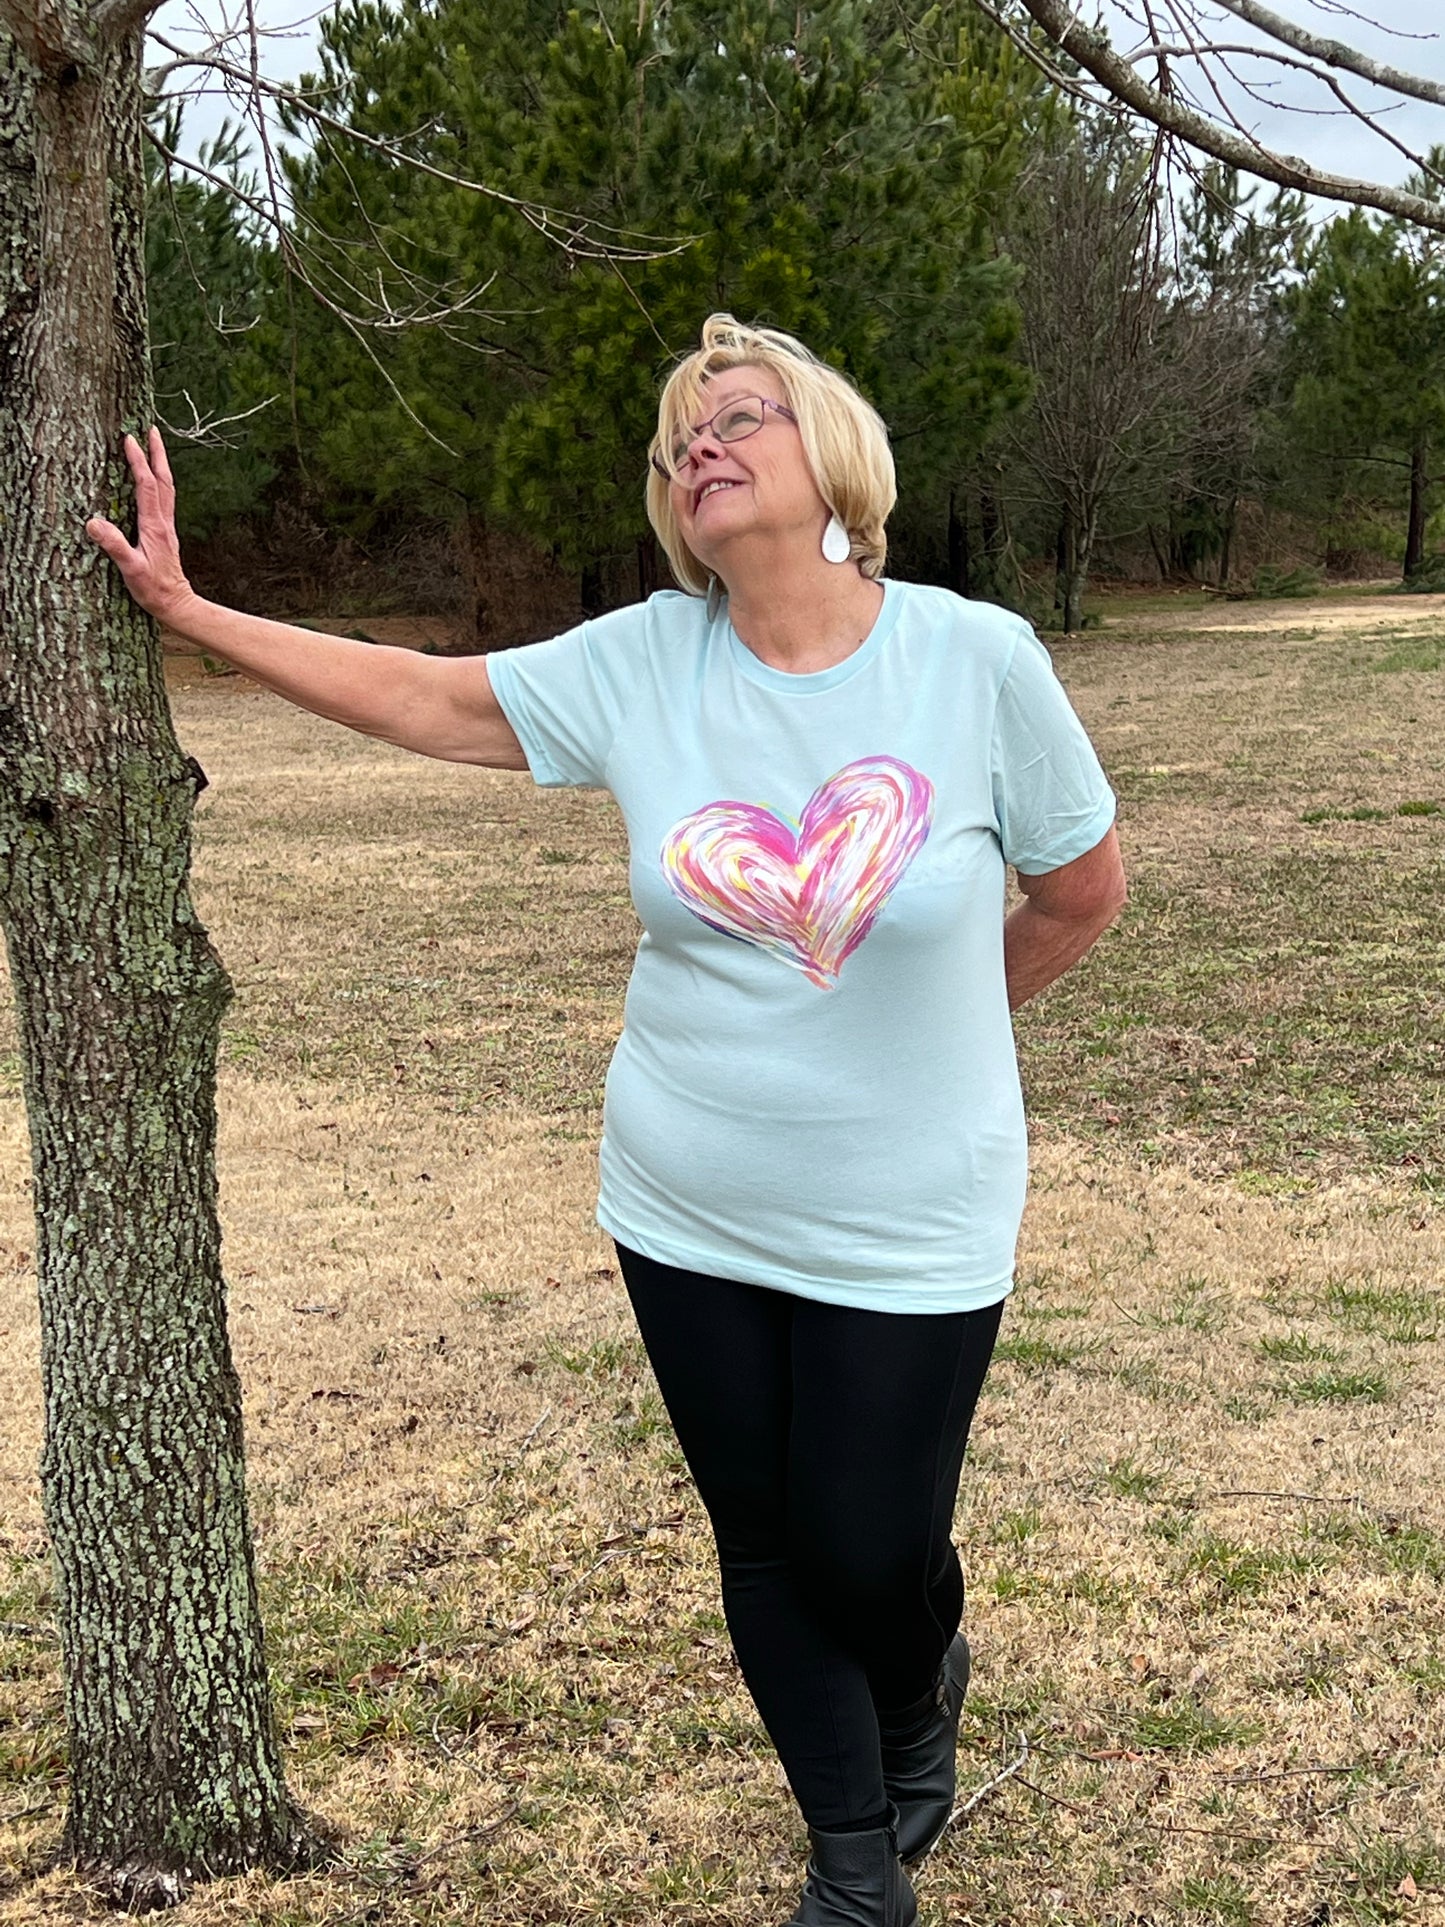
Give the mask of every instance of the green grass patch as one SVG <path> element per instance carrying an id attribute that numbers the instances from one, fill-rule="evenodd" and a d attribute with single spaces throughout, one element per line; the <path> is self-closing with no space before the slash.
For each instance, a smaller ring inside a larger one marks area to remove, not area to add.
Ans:
<path id="1" fill-rule="evenodd" d="M 1288 1363 L 1338 1362 L 1342 1355 L 1338 1350 L 1299 1331 L 1293 1331 L 1288 1333 L 1267 1335 L 1258 1341 L 1256 1348 L 1260 1355 L 1269 1360 Z"/>
<path id="2" fill-rule="evenodd" d="M 1331 1877 L 1329 1920 L 1357 1923 L 1364 1927 L 1427 1919 L 1420 1908 L 1420 1896 L 1437 1897 L 1445 1882 L 1445 1844 L 1429 1834 L 1407 1838 L 1375 1833 L 1360 1833 L 1349 1848 L 1326 1857 L 1322 1870 Z M 1416 1894 L 1400 1893 L 1408 1878 Z"/>
<path id="3" fill-rule="evenodd" d="M 1370 1404 L 1383 1403 L 1392 1396 L 1393 1388 L 1383 1373 L 1339 1370 L 1327 1370 L 1311 1375 L 1282 1381 L 1277 1388 L 1281 1395 L 1297 1403 L 1317 1404 L 1355 1402 Z"/>
<path id="4" fill-rule="evenodd" d="M 1369 665 L 1371 673 L 1432 672 L 1445 668 L 1445 639 L 1425 637 L 1405 642 Z"/>
<path id="5" fill-rule="evenodd" d="M 1300 1548 L 1267 1548 L 1231 1541 L 1206 1532 L 1190 1543 L 1179 1568 L 1181 1578 L 1204 1580 L 1226 1597 L 1246 1597 L 1256 1595 L 1317 1568 L 1323 1562 L 1319 1551 Z"/>
<path id="6" fill-rule="evenodd" d="M 1014 1365 L 1025 1372 L 1045 1373 L 1065 1368 L 1077 1362 L 1087 1349 L 1083 1344 L 1068 1344 L 1020 1334 L 1003 1340 L 996 1345 L 993 1356 L 995 1361 Z"/>
<path id="7" fill-rule="evenodd" d="M 1425 1527 L 1398 1519 L 1380 1519 L 1354 1512 L 1328 1513 L 1311 1521 L 1306 1535 L 1312 1540 L 1346 1551 L 1355 1562 L 1365 1561 L 1375 1569 L 1401 1575 L 1421 1575 L 1438 1583 L 1445 1582 L 1445 1538 Z"/>
<path id="8" fill-rule="evenodd" d="M 1440 1300 L 1436 1294 L 1418 1293 L 1407 1289 L 1336 1280 L 1327 1287 L 1320 1302 L 1326 1315 L 1349 1330 L 1397 1344 L 1417 1344 L 1433 1341 L 1441 1335 Z"/>
<path id="9" fill-rule="evenodd" d="M 1239 1882 L 1231 1874 L 1186 1877 L 1179 1891 L 1178 1905 L 1192 1919 L 1206 1927 L 1255 1927 L 1260 1918 Z"/>
<path id="10" fill-rule="evenodd" d="M 1106 1492 L 1116 1497 L 1147 1501 L 1158 1497 L 1168 1477 L 1165 1472 L 1146 1466 L 1132 1455 L 1125 1455 L 1101 1469 L 1095 1476 L 1095 1490 Z"/>
<path id="11" fill-rule="evenodd" d="M 1181 1696 L 1149 1707 L 1138 1715 L 1132 1725 L 1132 1744 L 1140 1750 L 1200 1753 L 1226 1746 L 1249 1745 L 1259 1738 L 1262 1728 L 1255 1722 L 1227 1719 L 1193 1696 Z"/>
<path id="12" fill-rule="evenodd" d="M 596 1382 L 635 1378 L 640 1371 L 645 1356 L 640 1339 L 625 1337 L 600 1339 L 581 1349 L 570 1349 L 551 1337 L 543 1345 L 543 1355 L 551 1363 L 572 1375 Z"/>

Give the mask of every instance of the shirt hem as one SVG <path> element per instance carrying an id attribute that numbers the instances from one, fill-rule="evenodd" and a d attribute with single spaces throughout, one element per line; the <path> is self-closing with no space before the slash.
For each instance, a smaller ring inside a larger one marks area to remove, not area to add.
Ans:
<path id="1" fill-rule="evenodd" d="M 506 651 L 498 651 L 488 662 L 488 681 L 494 699 L 517 738 L 528 764 L 528 771 L 537 787 L 586 787 L 572 783 L 557 769 L 541 746 L 526 709 L 522 693 L 514 687 L 507 688 L 514 681 L 511 666 L 503 661 Z"/>
<path id="2" fill-rule="evenodd" d="M 1005 1300 L 1015 1288 L 1013 1265 L 1003 1279 L 970 1285 L 921 1288 L 916 1282 L 869 1285 L 865 1283 L 805 1278 L 780 1268 L 747 1259 L 719 1273 L 715 1256 L 623 1227 L 600 1202 L 596 1214 L 597 1224 L 613 1238 L 656 1263 L 782 1291 L 815 1301 L 849 1308 L 912 1315 L 946 1315 L 983 1309 Z"/>
<path id="3" fill-rule="evenodd" d="M 1117 818 L 1117 797 L 1111 792 L 1102 799 L 1087 819 L 1053 849 L 1046 858 L 1030 855 L 1007 859 L 1016 870 L 1026 875 L 1043 875 L 1086 854 L 1100 843 Z"/>

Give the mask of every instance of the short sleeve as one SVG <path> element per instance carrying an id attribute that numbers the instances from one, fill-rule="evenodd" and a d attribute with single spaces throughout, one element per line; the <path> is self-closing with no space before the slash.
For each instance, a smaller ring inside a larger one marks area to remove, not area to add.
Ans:
<path id="1" fill-rule="evenodd" d="M 497 701 L 520 742 L 535 782 L 542 786 L 606 787 L 606 768 L 631 697 L 645 666 L 649 603 L 613 611 L 548 640 L 495 652 L 486 657 L 489 679 Z"/>
<path id="2" fill-rule="evenodd" d="M 1024 874 L 1042 874 L 1085 854 L 1101 840 L 1114 820 L 1117 803 L 1093 747 L 1052 666 L 1051 655 L 1030 629 L 1022 624 L 997 701 L 991 751 L 993 796 L 1001 848 L 1006 861 Z"/>

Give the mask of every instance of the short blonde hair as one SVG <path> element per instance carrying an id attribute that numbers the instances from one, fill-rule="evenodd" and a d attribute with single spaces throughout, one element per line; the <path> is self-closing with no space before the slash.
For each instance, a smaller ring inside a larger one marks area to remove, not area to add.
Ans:
<path id="1" fill-rule="evenodd" d="M 658 425 L 648 455 L 667 450 L 702 414 L 706 382 L 716 373 L 742 366 L 755 366 L 774 374 L 797 421 L 803 448 L 820 494 L 848 531 L 853 558 L 867 577 L 881 577 L 888 552 L 884 525 L 896 499 L 896 474 L 884 422 L 848 379 L 785 332 L 741 324 L 727 313 L 715 313 L 703 325 L 700 346 L 673 368 L 660 395 Z M 649 462 L 646 509 L 679 585 L 694 595 L 706 595 L 711 574 L 686 545 L 672 507 L 669 484 Z"/>

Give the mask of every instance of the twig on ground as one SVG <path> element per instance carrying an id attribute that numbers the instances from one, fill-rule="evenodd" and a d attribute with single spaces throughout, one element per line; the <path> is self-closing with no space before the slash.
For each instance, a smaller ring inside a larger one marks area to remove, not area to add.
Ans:
<path id="1" fill-rule="evenodd" d="M 1080 1816 L 1087 1815 L 1087 1809 L 1052 1793 L 1020 1773 L 1016 1776 L 1018 1784 L 1027 1788 L 1052 1804 L 1063 1808 Z"/>
<path id="2" fill-rule="evenodd" d="M 1151 1829 L 1171 1833 L 1275 1845 L 1308 1845 L 1307 1841 L 1276 1835 L 1263 1835 L 1224 1829 L 1203 1828 L 1151 1819 L 1145 1815 L 1135 1814 L 1136 1823 Z M 1013 1772 L 1018 1783 L 1051 1803 L 1082 1817 L 1088 1817 L 1088 1809 L 1054 1794 L 1016 1772 L 1016 1761 L 1000 1779 Z M 1301 1769 L 1307 1771 L 1348 1772 L 1347 1768 Z M 980 1792 L 987 1792 L 996 1782 L 992 1782 Z"/>
<path id="3" fill-rule="evenodd" d="M 1356 1765 L 1315 1765 L 1273 1770 L 1264 1770 L 1248 1773 L 1228 1773 L 1217 1775 L 1227 1783 L 1248 1784 L 1286 1777 L 1318 1775 L 1345 1775 L 1367 1770 L 1367 1762 Z"/>
<path id="4" fill-rule="evenodd" d="M 552 1414 L 552 1407 L 547 1405 L 511 1455 L 496 1468 L 484 1493 L 473 1499 L 464 1502 L 464 1509 L 482 1503 L 509 1470 L 513 1469 L 525 1454 L 534 1438 Z"/>
<path id="5" fill-rule="evenodd" d="M 1013 1760 L 976 1790 L 968 1799 L 956 1807 L 950 1818 L 950 1825 L 964 1817 L 978 1806 L 983 1799 L 1019 1772 L 1029 1754 L 1029 1741 L 1026 1733 L 1020 1732 L 1018 1736 L 1018 1751 Z"/>
<path id="6" fill-rule="evenodd" d="M 1400 1511 L 1372 1504 L 1361 1495 L 1353 1494 L 1331 1495 L 1292 1490 L 1248 1489 L 1224 1489 L 1209 1495 L 1216 1499 L 1253 1498 L 1353 1508 L 1387 1522 L 1408 1522 L 1409 1514 Z"/>
<path id="7" fill-rule="evenodd" d="M 489 1821 L 466 1829 L 445 1839 L 432 1848 L 417 1856 L 413 1865 L 419 1867 L 465 1843 L 488 1837 L 498 1831 L 514 1816 L 518 1809 L 518 1801 L 511 1800 Z"/>
<path id="8" fill-rule="evenodd" d="M 608 1563 L 620 1558 L 652 1550 L 645 1542 L 633 1546 L 615 1547 L 605 1552 L 588 1568 L 572 1582 L 560 1596 L 557 1602 L 558 1608 L 565 1607 L 592 1576 Z"/>
<path id="9" fill-rule="evenodd" d="M 1242 1489 L 1218 1490 L 1213 1496 L 1219 1499 L 1239 1498 L 1243 1497 L 1346 1506 L 1364 1506 L 1366 1502 L 1357 1495 L 1324 1495 L 1292 1490 Z"/>

